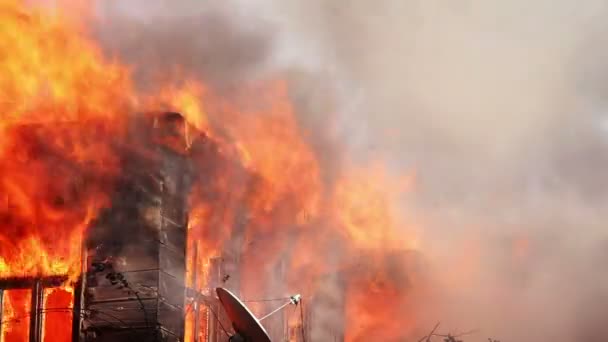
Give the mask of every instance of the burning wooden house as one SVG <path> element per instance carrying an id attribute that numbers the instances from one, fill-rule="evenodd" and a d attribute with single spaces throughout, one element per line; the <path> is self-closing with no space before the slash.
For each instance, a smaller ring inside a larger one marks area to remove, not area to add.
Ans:
<path id="1" fill-rule="evenodd" d="M 244 223 L 236 217 L 229 220 L 233 225 L 229 237 L 222 240 L 218 250 L 207 250 L 197 234 L 189 196 L 195 193 L 199 197 L 212 199 L 223 194 L 214 192 L 214 181 L 228 170 L 237 178 L 255 182 L 255 176 L 223 154 L 213 140 L 189 126 L 179 113 L 154 113 L 133 117 L 125 138 L 112 147 L 118 154 L 119 173 L 114 176 L 107 205 L 79 232 L 83 236 L 70 240 L 73 266 L 44 271 L 33 268 L 27 276 L 0 277 L 0 293 L 3 300 L 0 332 L 1 342 L 134 341 L 226 341 L 225 327 L 230 326 L 213 291 L 217 286 L 225 287 L 238 294 L 243 288 L 241 267 L 256 269 L 257 265 L 247 265 L 248 254 L 243 252 Z M 37 125 L 21 127 L 20 133 L 27 137 L 29 158 L 51 158 L 48 149 L 43 157 L 38 154 L 42 144 L 47 143 Z M 281 339 L 289 333 L 288 315 L 280 312 L 264 322 L 272 339 Z M 79 191 L 71 186 L 65 186 L 51 194 L 51 201 L 70 201 L 69 195 L 79 199 L 79 194 L 66 194 L 65 191 Z M 272 270 L 280 283 L 287 278 L 287 266 L 284 259 L 280 259 Z M 78 186 L 98 175 L 87 175 L 85 170 L 67 172 Z M 10 214 L 12 198 L 8 198 L 4 214 L 5 225 L 14 219 Z M 269 311 L 276 303 L 263 303 L 258 307 L 264 312 Z M 310 333 L 300 328 L 294 334 Z M 210 165 L 199 165 L 204 160 Z M 50 197 L 46 196 L 41 201 L 46 202 Z"/>
<path id="2" fill-rule="evenodd" d="M 326 322 L 322 314 L 347 315 L 344 279 L 316 279 L 336 268 L 325 265 L 338 240 L 349 251 L 369 247 L 382 254 L 387 240 L 402 246 L 396 223 L 387 207 L 392 199 L 383 191 L 396 188 L 392 182 L 378 190 L 377 171 L 332 164 L 340 159 L 309 140 L 312 135 L 296 114 L 284 79 L 260 80 L 229 91 L 228 95 L 214 91 L 195 78 L 174 77 L 173 70 L 158 71 L 163 81 L 140 90 L 129 70 L 143 67 L 123 65 L 119 58 L 107 58 L 95 40 L 86 33 L 86 20 L 30 7 L 27 0 L 1 1 L 0 19 L 7 30 L 0 30 L 2 79 L 0 93 L 3 112 L 0 123 L 0 342 L 135 341 L 225 341 L 223 315 L 212 289 L 221 286 L 246 299 L 259 299 L 300 286 L 298 276 L 309 286 L 307 296 L 314 307 L 303 313 L 300 320 L 308 320 L 320 327 Z M 305 330 L 287 322 L 291 315 L 275 315 L 264 324 L 274 340 L 289 335 L 294 339 Z M 360 325 L 339 318 L 329 329 L 336 340 L 342 340 L 347 324 Z M 161 108 L 184 112 L 184 117 L 175 113 L 126 115 L 142 108 Z M 374 285 L 374 277 L 363 278 L 360 293 Z M 255 305 L 255 315 L 264 314 L 272 305 Z M 315 330 L 304 334 L 318 340 Z M 341 150 L 334 145 L 328 151 Z"/>
<path id="3" fill-rule="evenodd" d="M 121 174 L 117 177 L 110 200 L 111 205 L 101 211 L 96 219 L 90 222 L 82 241 L 81 268 L 76 274 L 64 274 L 0 277 L 0 298 L 4 299 L 0 332 L 2 342 L 41 341 L 214 341 L 221 337 L 212 312 L 219 313 L 215 297 L 206 290 L 227 282 L 225 276 L 229 274 L 236 279 L 238 275 L 237 262 L 230 262 L 229 250 L 212 260 L 197 258 L 197 243 L 188 243 L 188 194 L 193 183 L 201 176 L 193 173 L 191 153 L 205 154 L 198 159 L 223 163 L 216 147 L 211 140 L 189 129 L 181 115 L 174 113 L 139 116 L 128 134 L 127 145 L 137 148 L 120 148 Z M 43 142 L 36 141 L 36 126 L 24 127 L 22 133 L 26 135 L 33 151 Z M 212 262 L 207 275 L 197 274 L 203 267 L 199 262 Z M 237 284 L 233 278 L 229 283 L 238 290 Z M 205 176 L 212 177 L 213 170 L 208 170 Z M 6 211 L 4 220 L 11 219 Z M 208 277 L 204 283 L 199 278 Z"/>

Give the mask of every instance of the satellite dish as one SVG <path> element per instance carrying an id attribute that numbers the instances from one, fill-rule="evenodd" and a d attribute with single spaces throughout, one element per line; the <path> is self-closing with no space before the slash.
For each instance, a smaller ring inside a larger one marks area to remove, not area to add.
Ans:
<path id="1" fill-rule="evenodd" d="M 223 288 L 217 288 L 216 292 L 221 303 L 237 335 L 230 337 L 230 341 L 255 342 L 271 342 L 270 338 L 258 319 L 254 315 L 236 296 L 229 291 Z"/>

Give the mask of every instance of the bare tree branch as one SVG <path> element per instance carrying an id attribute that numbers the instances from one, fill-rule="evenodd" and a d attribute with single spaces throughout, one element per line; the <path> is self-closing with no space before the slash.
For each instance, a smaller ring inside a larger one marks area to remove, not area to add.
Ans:
<path id="1" fill-rule="evenodd" d="M 439 326 L 440 324 L 440 322 L 437 322 L 437 323 L 431 331 L 430 333 L 421 338 L 418 342 L 424 342 L 422 341 L 429 342 L 430 342 L 430 338 L 432 337 Z"/>

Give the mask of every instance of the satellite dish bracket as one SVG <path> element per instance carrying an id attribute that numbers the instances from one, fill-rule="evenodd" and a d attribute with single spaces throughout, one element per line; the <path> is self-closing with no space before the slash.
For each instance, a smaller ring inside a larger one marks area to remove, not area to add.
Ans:
<path id="1" fill-rule="evenodd" d="M 236 296 L 226 289 L 222 288 L 216 288 L 216 292 L 221 303 L 227 315 L 231 322 L 236 334 L 229 337 L 229 342 L 271 342 L 270 338 L 261 323 L 261 321 L 271 316 L 280 311 L 289 305 L 298 305 L 301 301 L 301 295 L 297 294 L 289 297 L 289 301 L 279 307 L 263 317 L 259 319 L 247 308 L 243 302 L 239 300 Z"/>

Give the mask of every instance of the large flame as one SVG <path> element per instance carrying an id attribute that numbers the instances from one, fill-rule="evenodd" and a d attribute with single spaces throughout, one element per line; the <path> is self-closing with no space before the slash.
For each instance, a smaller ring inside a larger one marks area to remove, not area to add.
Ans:
<path id="1" fill-rule="evenodd" d="M 72 323 L 72 310 L 74 298 L 74 289 L 69 286 L 64 288 L 55 288 L 45 289 L 44 293 L 43 334 L 43 342 L 55 342 L 70 341 L 72 337 L 71 329 L 65 327 L 70 327 Z"/>
<path id="2" fill-rule="evenodd" d="M 3 303 L 2 308 L 3 312 L 2 323 L 2 334 L 0 337 L 0 341 L 5 342 L 14 342 L 27 340 L 29 333 L 29 319 L 31 292 L 27 290 L 10 290 L 3 293 Z"/>
<path id="3" fill-rule="evenodd" d="M 107 203 L 108 195 L 105 190 L 118 170 L 117 161 L 110 142 L 120 139 L 123 129 L 122 118 L 128 109 L 129 80 L 127 70 L 104 59 L 96 46 L 83 36 L 83 27 L 59 13 L 50 15 L 44 11 L 26 7 L 18 0 L 0 0 L 0 103 L 2 110 L 0 118 L 0 278 L 62 275 L 73 281 L 80 274 L 82 234 L 99 209 Z M 22 341 L 28 332 L 30 294 L 21 294 L 24 290 L 12 290 L 4 292 L 3 342 Z M 68 325 L 45 335 L 45 342 L 69 341 L 71 337 L 57 332 L 70 330 Z M 47 295 L 48 307 L 71 304 L 58 291 Z M 67 321 L 66 315 L 71 317 L 71 312 L 66 313 L 49 313 L 46 327 L 55 329 L 54 324 Z"/>
<path id="4" fill-rule="evenodd" d="M 237 247 L 246 257 L 243 266 L 242 293 L 260 297 L 275 291 L 264 280 L 274 276 L 277 282 L 291 285 L 312 296 L 320 285 L 319 280 L 327 273 L 340 272 L 346 283 L 346 319 L 349 341 L 361 341 L 385 331 L 393 336 L 400 328 L 412 326 L 413 319 L 408 310 L 384 310 L 392 301 L 407 307 L 408 290 L 391 268 L 400 268 L 406 256 L 388 252 L 416 247 L 399 219 L 398 198 L 405 184 L 402 180 L 389 178 L 381 167 L 346 167 L 335 183 L 321 180 L 324 166 L 309 143 L 310 137 L 299 126 L 295 109 L 290 100 L 286 82 L 278 80 L 246 85 L 229 97 L 214 93 L 213 89 L 194 79 L 160 86 L 157 93 L 138 94 L 132 85 L 128 67 L 105 58 L 81 24 L 70 16 L 27 7 L 19 0 L 0 0 L 0 102 L 3 111 L 0 118 L 0 278 L 64 275 L 73 280 L 80 274 L 82 239 L 87 227 L 109 200 L 114 179 L 121 172 L 117 152 L 126 130 L 126 117 L 139 109 L 136 105 L 180 111 L 188 121 L 189 153 L 201 176 L 190 195 L 190 214 L 187 285 L 200 292 L 207 286 L 209 261 L 227 247 L 234 234 L 241 234 Z M 49 325 L 69 323 L 69 318 L 59 310 L 71 307 L 70 287 L 46 292 L 46 306 L 58 311 L 48 316 Z M 4 318 L 27 313 L 26 298 L 19 292 L 8 291 L 4 296 Z M 4 342 L 22 339 L 27 330 L 22 320 L 3 330 Z M 372 312 L 369 293 L 377 293 L 385 304 Z M 44 342 L 68 341 L 68 336 L 48 333 Z M 364 256 L 364 270 L 352 266 L 352 258 Z M 187 321 L 186 341 L 192 341 L 194 337 L 189 328 L 193 323 L 191 316 Z M 202 135 L 210 141 L 206 144 L 197 144 Z M 329 261 L 334 254 L 342 254 L 337 260 Z"/>
<path id="5" fill-rule="evenodd" d="M 121 118 L 126 109 L 125 95 L 130 90 L 126 69 L 104 61 L 97 47 L 81 36 L 81 29 L 66 18 L 51 17 L 42 12 L 24 8 L 17 0 L 1 0 L 0 5 L 0 102 L 2 106 L 0 125 L 0 193 L 2 197 L 0 212 L 0 277 L 30 275 L 75 275 L 80 269 L 80 239 L 83 231 L 107 198 L 103 190 L 103 181 L 116 171 L 116 161 L 109 144 L 110 138 L 120 136 Z"/>

